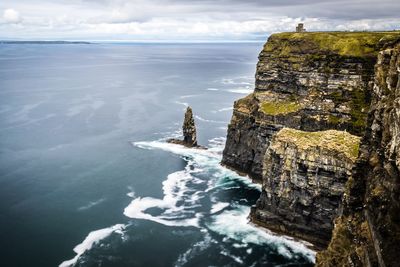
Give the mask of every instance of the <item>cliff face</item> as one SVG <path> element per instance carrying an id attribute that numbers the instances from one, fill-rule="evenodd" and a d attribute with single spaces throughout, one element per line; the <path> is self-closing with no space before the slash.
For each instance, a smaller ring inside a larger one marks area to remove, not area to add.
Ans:
<path id="1" fill-rule="evenodd" d="M 252 221 L 268 228 L 311 241 L 320 248 L 326 247 L 330 239 L 333 226 L 333 221 L 341 209 L 341 202 L 346 182 L 354 183 L 354 191 L 362 190 L 358 180 L 353 179 L 351 170 L 355 158 L 354 154 L 344 152 L 343 143 L 356 148 L 358 137 L 371 130 L 367 127 L 367 117 L 374 85 L 374 66 L 377 61 L 378 52 L 399 38 L 400 32 L 370 32 L 354 33 L 345 32 L 341 33 L 284 33 L 272 35 L 260 53 L 256 76 L 256 85 L 254 93 L 235 102 L 232 119 L 229 125 L 226 143 L 222 163 L 239 171 L 244 172 L 263 183 L 263 190 L 261 196 L 251 214 Z M 351 203 L 363 203 L 356 196 L 359 192 L 350 196 Z M 380 161 L 378 157 L 374 155 L 373 162 Z M 333 135 L 329 129 L 338 130 Z M 386 133 L 382 138 L 389 138 Z"/>
<path id="2" fill-rule="evenodd" d="M 359 158 L 355 167 L 353 176 L 347 185 L 346 193 L 344 199 L 344 208 L 343 213 L 336 221 L 332 240 L 327 250 L 317 255 L 317 266 L 399 266 L 398 259 L 398 252 L 400 241 L 400 43 L 380 52 L 376 67 L 375 82 L 370 112 L 368 118 L 368 128 L 362 141 Z"/>
<path id="3" fill-rule="evenodd" d="M 237 170 L 247 173 L 254 178 L 261 180 L 262 174 L 262 160 L 272 136 L 283 127 L 288 127 L 308 131 L 318 131 L 330 129 L 345 130 L 356 135 L 360 135 L 364 133 L 367 111 L 369 106 L 375 62 L 377 53 L 385 42 L 392 39 L 396 34 L 384 33 L 283 33 L 271 35 L 260 54 L 256 74 L 255 93 L 235 103 L 232 120 L 228 128 L 227 140 L 222 163 Z"/>
<path id="4" fill-rule="evenodd" d="M 326 247 L 331 237 L 332 223 L 340 203 L 346 182 L 351 174 L 351 170 L 358 153 L 359 138 L 346 132 L 331 130 L 320 132 L 307 132 L 285 128 L 274 136 L 264 158 L 263 188 L 261 196 L 251 214 L 252 221 L 265 226 L 270 229 L 307 240 L 320 247 Z"/>

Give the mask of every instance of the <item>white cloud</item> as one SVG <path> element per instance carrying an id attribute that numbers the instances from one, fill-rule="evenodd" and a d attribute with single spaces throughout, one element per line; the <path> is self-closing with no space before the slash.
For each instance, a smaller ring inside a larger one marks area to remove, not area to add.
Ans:
<path id="1" fill-rule="evenodd" d="M 3 20 L 7 23 L 19 23 L 21 22 L 21 18 L 19 12 L 13 9 L 5 9 L 3 13 Z"/>
<path id="2" fill-rule="evenodd" d="M 397 0 L 382 0 L 378 8 L 370 4 L 374 0 L 331 0 L 327 1 L 309 0 L 217 0 L 213 1 L 193 0 L 57 0 L 0 0 L 0 10 L 5 10 L 2 18 L 0 12 L 0 38 L 16 39 L 74 39 L 99 40 L 103 39 L 136 40 L 264 40 L 270 33 L 294 30 L 295 25 L 299 22 L 304 22 L 307 29 L 312 31 L 323 30 L 390 30 L 398 28 L 400 24 L 400 19 L 397 14 L 400 10 Z M 19 14 L 23 13 L 23 20 Z"/>

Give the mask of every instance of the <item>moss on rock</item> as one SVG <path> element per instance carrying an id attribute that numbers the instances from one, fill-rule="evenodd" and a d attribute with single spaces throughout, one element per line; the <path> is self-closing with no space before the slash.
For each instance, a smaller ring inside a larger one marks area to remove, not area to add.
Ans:
<path id="1" fill-rule="evenodd" d="M 400 38 L 400 31 L 390 31 L 386 32 L 313 32 L 297 33 L 289 32 L 274 34 L 270 38 L 278 40 L 282 43 L 279 50 L 276 50 L 275 42 L 267 42 L 263 50 L 267 52 L 277 51 L 282 56 L 289 55 L 294 52 L 298 52 L 310 50 L 319 50 L 325 52 L 331 52 L 342 56 L 355 57 L 376 56 L 381 47 L 379 46 L 383 42 L 388 42 L 396 40 Z"/>
<path id="2" fill-rule="evenodd" d="M 265 101 L 261 103 L 260 108 L 261 111 L 268 115 L 272 115 L 287 114 L 295 112 L 301 109 L 302 108 L 300 104 L 298 102 L 294 101 Z"/>
<path id="3" fill-rule="evenodd" d="M 358 155 L 359 145 L 360 141 L 360 137 L 352 135 L 347 132 L 343 131 L 331 130 L 315 132 L 307 132 L 288 128 L 284 128 L 278 132 L 276 136 L 277 140 L 279 140 L 294 144 L 301 149 L 305 150 L 309 148 L 316 147 L 324 148 L 325 149 L 335 151 L 339 154 L 344 154 L 345 156 L 353 161 L 355 161 Z"/>

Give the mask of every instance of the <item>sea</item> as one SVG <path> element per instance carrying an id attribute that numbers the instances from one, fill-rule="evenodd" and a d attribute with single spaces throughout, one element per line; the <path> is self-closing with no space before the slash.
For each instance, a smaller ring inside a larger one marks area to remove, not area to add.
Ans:
<path id="1" fill-rule="evenodd" d="M 186 266 L 312 266 L 315 260 L 315 252 L 304 243 L 268 231 L 251 224 L 248 219 L 250 207 L 256 203 L 262 186 L 220 165 L 234 101 L 252 92 L 257 58 L 264 43 L 107 43 L 85 44 L 0 44 L 0 265 L 6 267 L 41 267 L 94 266 L 109 267 L 147 266 L 151 267 Z M 193 107 L 199 144 L 206 146 L 207 150 L 192 149 L 167 143 L 166 139 L 180 136 L 184 113 L 187 106 Z"/>

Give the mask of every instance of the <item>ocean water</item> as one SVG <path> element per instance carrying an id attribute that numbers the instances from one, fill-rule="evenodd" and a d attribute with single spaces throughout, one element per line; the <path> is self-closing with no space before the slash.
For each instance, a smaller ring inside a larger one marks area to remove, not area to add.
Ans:
<path id="1" fill-rule="evenodd" d="M 103 266 L 312 266 L 316 254 L 303 244 L 282 236 L 278 236 L 248 223 L 247 215 L 260 194 L 260 186 L 219 165 L 234 101 L 252 91 L 257 56 L 262 47 L 261 43 L 227 43 L 223 44 L 104 44 L 82 45 L 0 45 L 0 266 Z M 210 148 L 206 150 L 190 149 L 164 142 L 167 138 L 179 136 L 184 110 L 189 104 L 193 109 L 198 130 L 199 143 Z"/>

